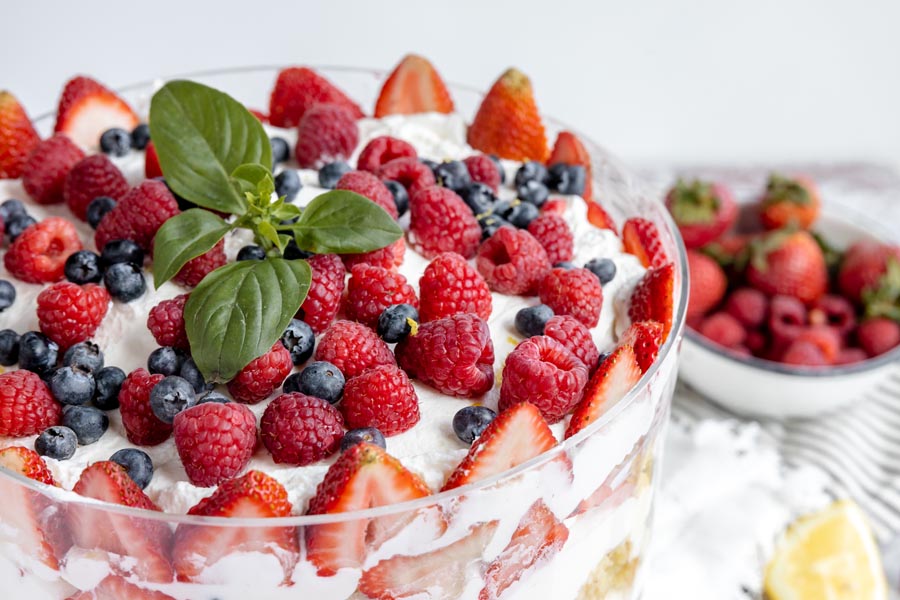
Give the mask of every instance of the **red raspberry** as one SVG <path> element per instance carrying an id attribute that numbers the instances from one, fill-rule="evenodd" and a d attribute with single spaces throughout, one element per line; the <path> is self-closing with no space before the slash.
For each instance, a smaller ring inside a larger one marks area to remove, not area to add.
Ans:
<path id="1" fill-rule="evenodd" d="M 357 376 L 373 368 L 384 365 L 395 365 L 396 361 L 388 346 L 378 336 L 374 330 L 360 323 L 344 320 L 337 320 L 327 329 L 318 342 L 315 352 L 315 360 L 331 362 L 341 371 L 347 380 Z"/>
<path id="2" fill-rule="evenodd" d="M 236 401 L 248 404 L 255 404 L 265 399 L 282 384 L 293 368 L 292 360 L 289 352 L 279 340 L 275 342 L 268 352 L 254 359 L 239 372 L 227 385 L 229 392 Z"/>
<path id="3" fill-rule="evenodd" d="M 845 365 L 860 362 L 865 360 L 869 357 L 864 350 L 860 348 L 843 348 L 839 353 L 837 358 L 834 362 L 835 365 Z"/>
<path id="4" fill-rule="evenodd" d="M 119 239 L 128 239 L 133 241 L 146 251 L 151 250 L 151 243 L 159 227 L 167 220 L 180 212 L 176 200 L 163 182 L 156 180 L 146 180 L 129 191 L 101 221 L 95 233 L 95 241 L 98 250 L 102 250 L 107 242 Z"/>
<path id="5" fill-rule="evenodd" d="M 493 387 L 494 377 L 493 365 L 494 359 L 494 350 L 487 323 L 474 314 L 459 314 L 419 325 L 417 334 L 403 339 L 394 347 L 398 363 L 411 377 L 417 378 L 446 394 L 461 397 L 474 397 L 484 394 Z"/>
<path id="6" fill-rule="evenodd" d="M 551 268 L 551 264 L 543 247 L 526 231 L 508 227 L 502 227 L 480 246 L 476 262 L 477 269 L 484 278 L 491 290 L 504 294 L 517 295 L 524 295 L 533 293 L 539 283 Z"/>
<path id="7" fill-rule="evenodd" d="M 394 246 L 392 245 L 383 248 L 368 252 L 359 254 L 345 254 L 339 255 L 345 268 L 349 273 L 355 265 L 364 265 L 375 266 L 390 270 L 396 269 L 397 263 L 394 253 Z"/>
<path id="8" fill-rule="evenodd" d="M 588 380 L 588 370 L 584 363 L 557 341 L 547 336 L 536 336 L 520 342 L 508 356 L 503 370 L 499 404 L 499 410 L 503 411 L 515 405 L 526 401 L 535 405 L 550 424 L 562 419 L 580 400 Z"/>
<path id="9" fill-rule="evenodd" d="M 542 280 L 539 287 L 539 295 L 541 302 L 549 306 L 557 314 L 567 314 L 574 317 L 590 328 L 598 324 L 603 302 L 603 295 L 601 285 L 596 275 L 584 268 L 567 269 L 561 268 L 553 268 Z"/>
<path id="10" fill-rule="evenodd" d="M 39 143 L 29 155 L 23 168 L 22 184 L 26 191 L 37 204 L 50 204 L 61 203 L 64 199 L 63 192 L 65 179 L 70 170 L 85 157 L 83 151 L 67 136 L 63 134 L 57 134 L 52 137 Z"/>
<path id="11" fill-rule="evenodd" d="M 824 295 L 816 302 L 810 310 L 808 316 L 811 325 L 827 325 L 835 330 L 842 336 L 847 336 L 855 329 L 857 324 L 855 311 L 853 306 L 846 298 L 836 295 Z"/>
<path id="12" fill-rule="evenodd" d="M 428 258 L 432 258 L 438 254 L 449 251 L 456 252 L 466 258 L 474 257 L 481 240 L 481 229 L 470 209 L 456 193 L 446 188 L 433 186 L 417 193 L 412 197 L 410 204 L 410 225 L 409 230 L 419 251 Z"/>
<path id="13" fill-rule="evenodd" d="M 316 462 L 333 454 L 338 448 L 344 433 L 343 420 L 340 412 L 327 401 L 298 393 L 287 393 L 276 397 L 267 407 L 261 419 L 260 427 L 262 442 L 272 455 L 274 462 L 303 466 Z"/>
<path id="14" fill-rule="evenodd" d="M 859 325 L 856 332 L 857 340 L 862 349 L 871 357 L 885 353 L 900 344 L 900 324 L 890 319 L 882 317 L 867 319 Z"/>
<path id="15" fill-rule="evenodd" d="M 36 373 L 25 370 L 16 370 L 0 374 L 0 436 L 22 437 L 36 434 L 51 426 L 59 424 L 61 416 L 61 407 L 52 396 L 47 386 Z"/>
<path id="16" fill-rule="evenodd" d="M 360 264 L 353 266 L 348 284 L 348 291 L 346 299 L 345 310 L 349 318 L 360 322 L 374 329 L 377 327 L 378 318 L 384 309 L 395 304 L 408 304 L 418 308 L 419 304 L 415 291 L 403 275 L 381 267 Z"/>
<path id="17" fill-rule="evenodd" d="M 366 197 L 385 210 L 392 218 L 397 219 L 398 215 L 396 204 L 390 191 L 380 179 L 373 174 L 365 171 L 351 171 L 342 176 L 336 185 L 335 189 L 352 191 Z"/>
<path id="18" fill-rule="evenodd" d="M 768 324 L 776 346 L 785 346 L 796 339 L 803 329 L 807 322 L 807 313 L 804 304 L 796 298 L 788 296 L 776 296 L 771 299 Z"/>
<path id="19" fill-rule="evenodd" d="M 430 168 L 413 157 L 401 157 L 389 161 L 381 165 L 375 173 L 383 180 L 394 180 L 404 186 L 411 198 L 420 191 L 436 185 L 434 174 Z"/>
<path id="20" fill-rule="evenodd" d="M 830 364 L 821 349 L 818 345 L 808 341 L 796 340 L 790 344 L 781 358 L 782 363 L 803 366 L 825 366 Z"/>
<path id="21" fill-rule="evenodd" d="M 346 160 L 353 152 L 358 142 L 358 131 L 354 114 L 345 107 L 334 104 L 317 104 L 307 110 L 300 121 L 298 129 L 298 139 L 295 149 L 295 157 L 300 167 L 305 168 L 319 169 L 325 164 L 338 160 Z"/>
<path id="22" fill-rule="evenodd" d="M 210 273 L 214 270 L 226 264 L 226 258 L 224 250 L 224 240 L 220 240 L 214 247 L 205 253 L 193 259 L 184 264 L 177 274 L 173 277 L 173 281 L 187 287 L 195 287 Z"/>
<path id="23" fill-rule="evenodd" d="M 232 402 L 226 403 L 209 402 L 195 406 L 176 414 L 173 424 L 175 445 L 189 480 L 195 485 L 205 487 L 215 486 L 240 474 L 247 466 L 255 448 L 257 440 L 256 418 L 248 407 Z"/>
<path id="24" fill-rule="evenodd" d="M 312 271 L 310 287 L 307 296 L 298 313 L 298 317 L 308 323 L 315 333 L 322 333 L 332 322 L 337 314 L 344 289 L 344 266 L 339 257 L 333 254 L 311 256 L 307 261 Z"/>
<path id="25" fill-rule="evenodd" d="M 480 182 L 490 187 L 496 192 L 501 182 L 501 176 L 498 168 L 495 162 L 487 156 L 482 154 L 466 157 L 463 161 L 466 166 L 471 178 L 475 182 Z"/>
<path id="26" fill-rule="evenodd" d="M 55 282 L 63 279 L 65 262 L 70 255 L 83 248 L 74 225 L 61 217 L 50 217 L 29 227 L 12 243 L 4 257 L 5 268 L 15 277 L 28 283 L 44 283 Z"/>
<path id="27" fill-rule="evenodd" d="M 349 429 L 376 427 L 386 436 L 396 435 L 412 428 L 420 419 L 418 400 L 415 390 L 406 373 L 395 365 L 384 365 L 370 370 L 346 382 L 341 403 L 341 409 Z"/>
<path id="28" fill-rule="evenodd" d="M 107 312 L 110 298 L 105 288 L 94 284 L 77 285 L 70 282 L 59 282 L 43 290 L 37 297 L 37 315 L 41 331 L 59 345 L 61 349 L 66 349 L 75 344 L 89 339 L 93 336 Z"/>
<path id="29" fill-rule="evenodd" d="M 768 343 L 768 340 L 766 336 L 763 332 L 756 330 L 748 330 L 746 339 L 744 344 L 751 353 L 755 355 L 762 354 Z"/>
<path id="30" fill-rule="evenodd" d="M 548 320 L 545 326 L 544 335 L 560 343 L 587 366 L 589 373 L 593 373 L 598 364 L 600 354 L 588 328 L 574 317 L 567 315 L 556 315 Z"/>
<path id="31" fill-rule="evenodd" d="M 769 306 L 769 300 L 763 293 L 753 288 L 740 288 L 731 293 L 725 304 L 725 311 L 748 328 L 758 328 L 766 322 Z"/>
<path id="32" fill-rule="evenodd" d="M 805 341 L 810 342 L 818 346 L 829 363 L 833 363 L 837 358 L 843 345 L 841 337 L 837 331 L 827 326 L 814 326 L 806 327 L 798 336 L 795 341 Z"/>
<path id="33" fill-rule="evenodd" d="M 718 344 L 727 348 L 734 348 L 743 344 L 746 338 L 746 332 L 740 322 L 729 314 L 722 312 L 718 312 L 704 319 L 700 326 L 699 331 L 703 336 Z"/>
<path id="34" fill-rule="evenodd" d="M 83 159 L 74 166 L 66 177 L 63 189 L 64 198 L 67 205 L 76 217 L 83 221 L 86 221 L 86 210 L 91 201 L 100 196 L 107 196 L 117 200 L 126 194 L 129 188 L 128 184 L 124 176 L 108 157 L 102 154 L 96 154 Z"/>
<path id="35" fill-rule="evenodd" d="M 571 261 L 574 253 L 574 242 L 572 233 L 566 221 L 559 215 L 551 213 L 544 213 L 539 216 L 528 225 L 528 231 L 545 249 L 551 264 Z"/>
<path id="36" fill-rule="evenodd" d="M 350 110 L 354 118 L 361 118 L 363 114 L 360 107 L 329 81 L 311 69 L 304 67 L 289 67 L 279 73 L 270 97 L 269 120 L 272 125 L 279 127 L 293 127 L 299 124 L 306 111 L 315 105 L 321 103 L 338 104 Z"/>
<path id="37" fill-rule="evenodd" d="M 436 256 L 425 269 L 419 281 L 420 302 L 419 315 L 422 323 L 462 313 L 472 313 L 487 321 L 492 312 L 492 300 L 489 288 L 479 273 L 459 253 L 447 252 Z"/>
<path id="38" fill-rule="evenodd" d="M 401 237 L 390 246 L 393 253 L 394 259 L 394 265 L 398 267 L 403 264 L 406 248 L 405 238 Z"/>
<path id="39" fill-rule="evenodd" d="M 150 310 L 147 322 L 147 326 L 157 343 L 161 346 L 170 346 L 186 350 L 190 348 L 185 328 L 184 317 L 184 307 L 189 295 L 182 294 L 171 299 L 162 301 Z"/>
<path id="40" fill-rule="evenodd" d="M 359 154 L 357 165 L 358 170 L 376 173 L 381 166 L 397 158 L 417 158 L 417 153 L 414 147 L 406 141 L 389 136 L 378 136 L 369 141 Z"/>
<path id="41" fill-rule="evenodd" d="M 146 179 L 152 179 L 158 177 L 162 177 L 163 175 L 159 162 L 155 147 L 152 141 L 150 141 L 145 150 L 145 175 Z"/>
<path id="42" fill-rule="evenodd" d="M 149 398 L 152 388 L 165 377 L 161 374 L 151 374 L 141 367 L 130 373 L 124 381 L 119 392 L 120 412 L 122 421 L 128 440 L 136 445 L 150 446 L 157 445 L 168 439 L 172 431 L 172 426 L 158 419 L 151 409 Z"/>

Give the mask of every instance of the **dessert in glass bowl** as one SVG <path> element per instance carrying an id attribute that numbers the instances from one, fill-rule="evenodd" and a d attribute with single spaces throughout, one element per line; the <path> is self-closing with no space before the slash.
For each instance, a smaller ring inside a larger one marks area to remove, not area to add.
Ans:
<path id="1" fill-rule="evenodd" d="M 356 69 L 265 68 L 211 73 L 126 88 L 119 97 L 91 80 L 76 79 L 64 94 L 54 137 L 40 143 L 19 118 L 10 155 L 31 144 L 29 158 L 5 163 L 1 195 L 23 200 L 2 205 L 9 235 L 2 277 L 15 291 L 0 317 L 6 373 L 0 375 L 0 482 L 6 502 L 0 512 L 0 582 L 17 598 L 286 598 L 302 593 L 318 598 L 632 598 L 638 594 L 685 307 L 684 250 L 666 211 L 606 153 L 537 113 L 529 81 L 512 69 L 486 95 L 444 83 L 426 60 L 408 56 L 391 75 Z M 244 107 L 267 106 L 256 121 Z M 634 233 L 621 240 L 619 223 Z M 53 116 L 35 121 L 48 130 Z"/>

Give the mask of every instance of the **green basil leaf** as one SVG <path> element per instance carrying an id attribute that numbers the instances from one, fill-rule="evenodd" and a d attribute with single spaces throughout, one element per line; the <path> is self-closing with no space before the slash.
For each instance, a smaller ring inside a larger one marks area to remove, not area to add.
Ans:
<path id="1" fill-rule="evenodd" d="M 281 240 L 277 231 L 274 226 L 267 221 L 262 221 L 257 227 L 257 231 L 261 236 L 269 241 L 278 248 L 280 252 L 284 249 L 281 245 Z"/>
<path id="2" fill-rule="evenodd" d="M 282 221 L 286 221 L 294 218 L 298 218 L 301 215 L 302 211 L 298 206 L 289 203 L 285 203 L 274 209 L 273 213 L 276 218 Z"/>
<path id="3" fill-rule="evenodd" d="M 229 264 L 213 271 L 193 290 L 185 306 L 185 325 L 194 361 L 207 380 L 226 381 L 232 378 L 249 362 L 267 352 L 280 337 L 306 297 L 311 279 L 311 270 L 306 261 L 269 258 L 259 261 L 242 261 Z"/>
<path id="4" fill-rule="evenodd" d="M 153 262 L 154 284 L 157 289 L 164 283 L 177 274 L 184 264 L 214 247 L 233 227 L 218 216 L 204 209 L 190 209 L 167 220 L 158 230 L 154 241 Z"/>
<path id="5" fill-rule="evenodd" d="M 240 103 L 222 92 L 195 82 L 176 80 L 168 83 L 155 93 L 151 101 L 150 114 L 151 135 L 166 182 L 175 193 L 201 206 L 238 215 L 246 210 L 246 199 L 232 183 L 231 174 L 238 166 L 248 163 L 271 165 L 271 149 L 268 137 L 259 121 Z"/>
<path id="6" fill-rule="evenodd" d="M 291 226 L 297 243 L 301 249 L 318 253 L 363 253 L 385 247 L 400 238 L 403 233 L 396 221 L 382 208 L 367 198 L 353 192 L 341 190 L 333 190 L 320 195 L 311 201 L 304 209 L 298 222 Z"/>

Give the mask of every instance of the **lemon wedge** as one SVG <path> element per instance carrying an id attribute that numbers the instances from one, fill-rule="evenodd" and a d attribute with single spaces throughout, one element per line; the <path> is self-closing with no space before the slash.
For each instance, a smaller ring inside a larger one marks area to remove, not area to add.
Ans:
<path id="1" fill-rule="evenodd" d="M 803 517 L 790 526 L 776 547 L 774 555 L 766 568 L 764 586 L 768 600 L 887 600 L 887 587 L 879 552 L 865 516 L 861 509 L 850 500 L 839 501 L 816 513 Z"/>

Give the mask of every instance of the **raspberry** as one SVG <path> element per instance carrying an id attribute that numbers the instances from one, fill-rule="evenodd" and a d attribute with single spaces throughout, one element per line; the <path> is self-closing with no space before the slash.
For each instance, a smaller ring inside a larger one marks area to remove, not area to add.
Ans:
<path id="1" fill-rule="evenodd" d="M 758 328 L 766 321 L 769 305 L 768 298 L 761 292 L 752 288 L 740 288 L 731 293 L 725 304 L 725 311 L 748 328 Z"/>
<path id="2" fill-rule="evenodd" d="M 489 186 L 496 192 L 501 182 L 501 176 L 497 164 L 488 156 L 481 154 L 466 157 L 463 161 L 466 166 L 471 178 L 475 182 L 479 182 Z"/>
<path id="3" fill-rule="evenodd" d="M 141 367 L 130 373 L 123 382 L 119 394 L 120 412 L 123 425 L 126 431 L 127 438 L 134 444 L 146 446 L 151 446 L 159 444 L 166 440 L 172 432 L 172 426 L 160 420 L 152 411 L 149 400 L 151 389 L 165 377 L 161 374 L 151 374 Z"/>
<path id="4" fill-rule="evenodd" d="M 173 281 L 187 287 L 195 287 L 212 271 L 222 266 L 226 263 L 226 257 L 224 251 L 224 240 L 220 240 L 214 247 L 205 253 L 191 260 L 184 264 L 177 274 L 173 277 Z"/>
<path id="5" fill-rule="evenodd" d="M 880 317 L 866 320 L 859 325 L 856 332 L 857 340 L 862 349 L 871 357 L 885 353 L 900 344 L 900 324 L 888 318 Z"/>
<path id="6" fill-rule="evenodd" d="M 355 265 L 366 265 L 379 267 L 390 270 L 394 269 L 397 265 L 396 259 L 394 253 L 394 246 L 392 245 L 383 248 L 368 252 L 359 254 L 345 254 L 339 255 L 345 268 L 349 273 Z"/>
<path id="7" fill-rule="evenodd" d="M 215 486 L 240 474 L 248 464 L 257 442 L 256 418 L 249 408 L 233 402 L 225 403 L 209 402 L 189 408 L 175 415 L 173 426 L 175 445 L 189 480 L 195 485 L 204 487 Z"/>
<path id="8" fill-rule="evenodd" d="M 153 141 L 150 141 L 145 150 L 145 175 L 146 179 L 151 179 L 164 176 L 163 175 Z"/>
<path id="9" fill-rule="evenodd" d="M 364 116 L 359 107 L 339 89 L 326 79 L 311 69 L 304 67 L 289 67 L 279 73 L 270 97 L 269 120 L 272 125 L 279 127 L 293 127 L 298 125 L 306 112 L 315 105 L 322 103 L 336 104 L 346 107 L 356 119 Z"/>
<path id="10" fill-rule="evenodd" d="M 360 323 L 337 319 L 325 332 L 319 341 L 315 351 L 315 360 L 329 362 L 336 366 L 348 380 L 361 374 L 370 369 L 384 365 L 395 365 L 396 361 L 388 346 L 380 339 L 374 330 Z"/>
<path id="11" fill-rule="evenodd" d="M 414 147 L 406 141 L 389 136 L 379 136 L 370 140 L 360 153 L 357 162 L 357 170 L 376 173 L 381 166 L 397 158 L 417 158 L 417 153 Z"/>
<path id="12" fill-rule="evenodd" d="M 400 157 L 382 164 L 375 173 L 383 180 L 394 180 L 405 187 L 411 199 L 419 191 L 436 185 L 434 174 L 430 168 L 413 157 Z"/>
<path id="13" fill-rule="evenodd" d="M 838 332 L 827 326 L 820 325 L 805 328 L 797 337 L 795 341 L 803 341 L 812 343 L 818 346 L 825 358 L 829 363 L 833 363 L 837 358 L 840 352 L 842 345 L 842 340 Z"/>
<path id="14" fill-rule="evenodd" d="M 458 314 L 420 325 L 417 334 L 401 340 L 395 348 L 397 361 L 410 377 L 417 378 L 446 394 L 461 397 L 474 397 L 485 393 L 493 387 L 494 377 L 493 365 L 494 359 L 494 350 L 487 323 L 473 314 Z"/>
<path id="15" fill-rule="evenodd" d="M 74 166 L 66 177 L 63 189 L 63 194 L 66 204 L 78 219 L 85 221 L 87 208 L 91 201 L 100 196 L 107 196 L 117 200 L 126 194 L 129 188 L 127 181 L 121 172 L 106 155 L 96 154 L 83 159 Z"/>
<path id="16" fill-rule="evenodd" d="M 818 345 L 808 341 L 796 340 L 790 344 L 781 358 L 782 363 L 803 366 L 827 366 L 829 362 Z"/>
<path id="17" fill-rule="evenodd" d="M 507 357 L 503 371 L 498 410 L 503 411 L 522 402 L 530 402 L 538 408 L 548 423 L 555 423 L 562 419 L 580 400 L 588 380 L 588 370 L 584 363 L 557 341 L 547 336 L 536 336 L 522 341 Z"/>
<path id="18" fill-rule="evenodd" d="M 582 268 L 577 268 L 568 270 L 563 268 L 554 268 L 542 280 L 539 287 L 539 295 L 541 302 L 549 306 L 557 314 L 565 314 L 573 316 L 589 328 L 597 326 L 603 302 L 602 288 L 598 278 L 589 270 Z"/>
<path id="19" fill-rule="evenodd" d="M 396 204 L 390 191 L 380 179 L 373 174 L 365 171 L 352 171 L 342 176 L 336 185 L 335 189 L 352 191 L 364 196 L 385 210 L 392 218 L 397 219 L 398 215 Z"/>
<path id="20" fill-rule="evenodd" d="M 349 429 L 374 427 L 381 431 L 384 436 L 392 436 L 411 429 L 419 420 L 420 415 L 416 392 L 406 373 L 395 365 L 384 365 L 370 370 L 347 382 L 341 403 L 341 409 Z"/>
<path id="21" fill-rule="evenodd" d="M 360 322 L 374 329 L 377 327 L 378 318 L 384 309 L 395 304 L 408 304 L 418 309 L 419 303 L 415 291 L 403 275 L 381 267 L 360 264 L 353 266 L 348 284 L 345 309 L 349 318 Z"/>
<path id="22" fill-rule="evenodd" d="M 22 437 L 39 433 L 48 427 L 59 424 L 61 416 L 61 405 L 54 400 L 47 386 L 38 375 L 28 370 L 21 369 L 0 374 L 0 436 Z"/>
<path id="23" fill-rule="evenodd" d="M 311 256 L 307 261 L 312 271 L 310 287 L 306 298 L 300 308 L 297 317 L 305 321 L 318 334 L 323 332 L 332 322 L 337 314 L 344 289 L 344 266 L 339 257 L 333 254 Z"/>
<path id="24" fill-rule="evenodd" d="M 598 364 L 600 354 L 588 328 L 574 317 L 567 315 L 557 315 L 550 318 L 547 322 L 544 329 L 544 335 L 560 343 L 575 356 L 584 363 L 590 374 L 594 371 Z"/>
<path id="25" fill-rule="evenodd" d="M 161 346 L 175 347 L 185 350 L 189 350 L 189 343 L 185 329 L 184 316 L 184 307 L 189 295 L 182 294 L 171 299 L 162 301 L 150 310 L 148 315 L 147 326 L 157 343 Z"/>
<path id="26" fill-rule="evenodd" d="M 740 322 L 729 314 L 723 312 L 719 312 L 712 315 L 703 320 L 698 331 L 705 337 L 718 344 L 727 348 L 733 348 L 743 344 L 746 338 L 746 333 Z"/>
<path id="27" fill-rule="evenodd" d="M 567 223 L 559 214 L 545 213 L 539 216 L 528 225 L 527 230 L 545 249 L 551 264 L 571 261 L 574 253 L 574 242 L 572 233 Z"/>
<path id="28" fill-rule="evenodd" d="M 462 199 L 452 190 L 433 186 L 417 193 L 412 198 L 410 204 L 410 232 L 418 249 L 429 259 L 442 252 L 456 252 L 466 258 L 473 258 L 481 240 L 481 229 L 475 217 Z"/>
<path id="29" fill-rule="evenodd" d="M 795 298 L 788 296 L 776 296 L 771 299 L 768 324 L 776 345 L 784 346 L 796 339 L 803 329 L 807 321 L 807 314 L 806 309 L 802 302 Z"/>
<path id="30" fill-rule="evenodd" d="M 15 277 L 28 283 L 44 283 L 55 282 L 63 279 L 65 262 L 71 254 L 83 248 L 74 225 L 61 217 L 50 217 L 25 229 L 11 245 L 4 257 L 5 268 Z"/>
<path id="31" fill-rule="evenodd" d="M 146 180 L 129 191 L 100 222 L 95 233 L 95 240 L 98 251 L 102 251 L 107 242 L 119 239 L 127 239 L 135 242 L 146 252 L 150 251 L 152 240 L 160 226 L 168 219 L 180 212 L 176 200 L 163 182 L 156 180 Z"/>
<path id="32" fill-rule="evenodd" d="M 317 169 L 328 163 L 338 160 L 346 160 L 352 153 L 358 143 L 358 131 L 354 114 L 345 107 L 334 104 L 317 104 L 308 109 L 300 120 L 297 133 L 298 139 L 295 149 L 295 157 L 300 167 Z"/>
<path id="33" fill-rule="evenodd" d="M 751 353 L 755 355 L 758 355 L 762 353 L 768 344 L 768 340 L 766 336 L 763 332 L 756 330 L 749 330 L 744 344 Z"/>
<path id="34" fill-rule="evenodd" d="M 63 134 L 57 134 L 52 137 L 39 143 L 29 155 L 23 168 L 22 184 L 26 191 L 37 204 L 53 204 L 62 202 L 64 198 L 63 193 L 66 176 L 73 167 L 85 157 L 84 153 L 70 138 Z"/>
<path id="35" fill-rule="evenodd" d="M 864 350 L 860 348 L 843 348 L 839 353 L 837 358 L 834 362 L 835 365 L 845 365 L 860 362 L 865 360 L 869 357 Z"/>
<path id="36" fill-rule="evenodd" d="M 420 321 L 426 322 L 462 313 L 472 313 L 487 321 L 492 312 L 492 300 L 489 288 L 481 276 L 460 254 L 449 252 L 440 254 L 429 263 L 419 281 L 420 305 L 419 309 Z"/>
<path id="37" fill-rule="evenodd" d="M 398 267 L 403 264 L 406 248 L 406 244 L 405 239 L 401 237 L 390 246 L 394 257 L 394 265 Z"/>
<path id="38" fill-rule="evenodd" d="M 254 359 L 239 372 L 227 385 L 229 392 L 236 401 L 248 404 L 255 404 L 266 398 L 281 385 L 293 368 L 293 363 L 289 352 L 279 340 L 275 342 L 268 352 Z"/>
<path id="39" fill-rule="evenodd" d="M 260 427 L 262 442 L 272 455 L 274 462 L 303 466 L 316 462 L 333 454 L 339 447 L 344 432 L 343 419 L 340 412 L 327 401 L 295 392 L 279 395 L 268 405 L 261 419 Z"/>
<path id="40" fill-rule="evenodd" d="M 110 300 L 109 295 L 105 288 L 94 284 L 77 285 L 69 282 L 59 282 L 43 290 L 37 297 L 37 315 L 41 331 L 60 346 L 64 350 L 75 344 L 90 339 L 96 331 L 106 314 Z"/>
<path id="41" fill-rule="evenodd" d="M 827 325 L 835 330 L 842 336 L 848 336 L 856 327 L 856 314 L 853 306 L 846 298 L 836 295 L 824 295 L 817 301 L 809 311 L 808 318 L 811 325 Z"/>
<path id="42" fill-rule="evenodd" d="M 543 247 L 526 231 L 504 226 L 480 246 L 476 262 L 477 269 L 484 278 L 491 290 L 504 294 L 523 295 L 532 293 L 543 278 L 551 268 L 551 264 Z"/>

